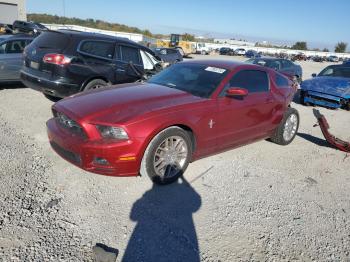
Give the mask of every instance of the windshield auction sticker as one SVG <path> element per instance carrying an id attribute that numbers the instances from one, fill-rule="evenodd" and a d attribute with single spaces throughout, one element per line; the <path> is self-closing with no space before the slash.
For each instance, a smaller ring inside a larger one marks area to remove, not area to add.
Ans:
<path id="1" fill-rule="evenodd" d="M 221 74 L 225 72 L 227 70 L 225 69 L 214 67 L 208 67 L 204 70 L 211 72 L 213 72 Z"/>

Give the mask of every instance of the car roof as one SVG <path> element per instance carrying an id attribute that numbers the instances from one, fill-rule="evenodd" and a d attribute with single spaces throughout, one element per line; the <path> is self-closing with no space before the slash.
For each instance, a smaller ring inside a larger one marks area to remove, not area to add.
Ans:
<path id="1" fill-rule="evenodd" d="M 65 29 L 62 29 L 58 30 L 47 30 L 43 31 L 43 33 L 48 32 L 59 33 L 74 36 L 82 40 L 94 39 L 99 40 L 109 40 L 127 44 L 135 46 L 141 49 L 147 50 L 148 51 L 153 52 L 152 50 L 144 46 L 126 38 L 113 36 L 103 34 L 99 33 L 85 32 L 75 30 Z"/>
<path id="2" fill-rule="evenodd" d="M 66 29 L 60 29 L 58 30 L 46 30 L 49 32 L 58 32 L 82 37 L 91 38 L 96 38 L 110 40 L 116 40 L 130 43 L 134 44 L 136 43 L 126 38 L 113 36 L 103 34 L 99 33 L 86 32 L 74 30 Z"/>
<path id="3" fill-rule="evenodd" d="M 238 66 L 247 65 L 246 63 L 236 61 L 222 60 L 213 60 L 210 59 L 206 60 L 188 60 L 181 63 L 188 63 L 197 64 L 206 65 L 214 67 L 224 68 L 230 70 L 232 70 Z"/>
<path id="4" fill-rule="evenodd" d="M 346 63 L 339 64 L 335 64 L 326 66 L 325 68 L 329 67 L 336 68 L 344 68 L 342 67 L 349 68 L 350 66 L 350 62 L 344 62 Z"/>

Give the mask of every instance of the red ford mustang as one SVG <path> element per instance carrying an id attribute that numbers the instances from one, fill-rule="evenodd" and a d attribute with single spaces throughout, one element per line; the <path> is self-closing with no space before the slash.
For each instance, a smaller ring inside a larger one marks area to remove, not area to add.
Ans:
<path id="1" fill-rule="evenodd" d="M 100 174 L 115 176 L 136 176 L 140 174 L 147 175 L 157 184 L 169 184 L 182 175 L 191 161 L 258 140 L 269 138 L 274 142 L 283 145 L 289 144 L 295 137 L 299 124 L 299 113 L 290 106 L 295 90 L 292 82 L 282 75 L 270 69 L 254 65 L 225 61 L 191 61 L 176 64 L 154 76 L 145 83 L 134 83 L 105 88 L 79 94 L 65 99 L 53 105 L 52 109 L 54 117 L 47 122 L 49 140 L 53 149 L 63 158 L 85 170 Z"/>

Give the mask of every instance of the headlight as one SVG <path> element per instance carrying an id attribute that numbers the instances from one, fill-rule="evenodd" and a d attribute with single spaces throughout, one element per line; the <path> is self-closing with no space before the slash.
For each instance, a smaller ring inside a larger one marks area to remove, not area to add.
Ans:
<path id="1" fill-rule="evenodd" d="M 126 132 L 123 128 L 118 127 L 106 126 L 96 125 L 97 128 L 103 138 L 112 139 L 125 140 L 129 139 L 129 138 Z"/>

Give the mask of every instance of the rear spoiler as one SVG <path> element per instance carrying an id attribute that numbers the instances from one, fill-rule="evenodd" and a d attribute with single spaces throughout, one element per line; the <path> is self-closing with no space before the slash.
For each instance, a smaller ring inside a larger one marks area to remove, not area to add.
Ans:
<path id="1" fill-rule="evenodd" d="M 328 131 L 328 130 L 330 127 L 324 115 L 323 115 L 318 111 L 320 110 L 313 109 L 313 112 L 318 121 L 318 123 L 324 136 L 328 143 L 342 151 L 350 153 L 350 143 L 337 138 Z"/>

